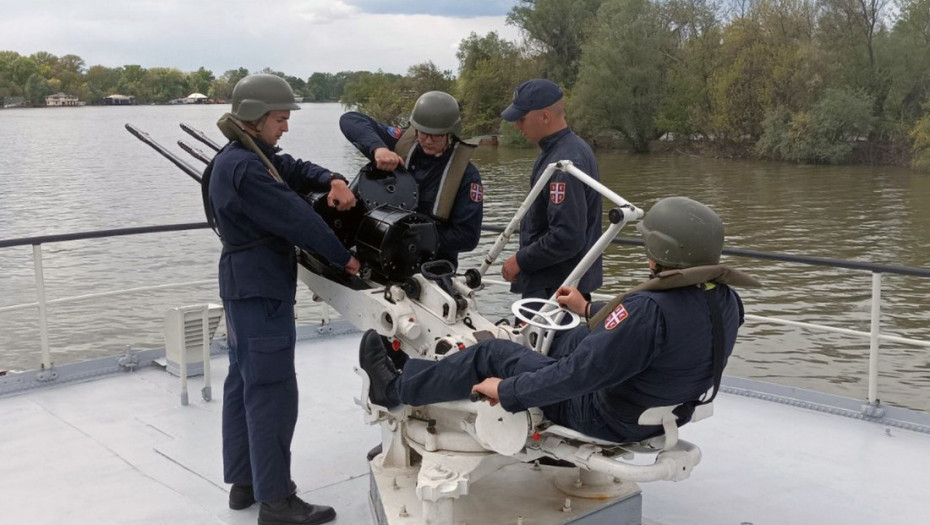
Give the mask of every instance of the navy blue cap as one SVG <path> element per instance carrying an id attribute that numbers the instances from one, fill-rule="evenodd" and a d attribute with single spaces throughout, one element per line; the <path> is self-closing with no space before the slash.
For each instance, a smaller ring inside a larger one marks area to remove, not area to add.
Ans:
<path id="1" fill-rule="evenodd" d="M 530 111 L 547 108 L 562 98 L 563 94 L 558 85 L 546 79 L 533 79 L 522 83 L 515 89 L 513 101 L 501 114 L 502 119 L 510 122 L 514 122 L 522 118 Z"/>

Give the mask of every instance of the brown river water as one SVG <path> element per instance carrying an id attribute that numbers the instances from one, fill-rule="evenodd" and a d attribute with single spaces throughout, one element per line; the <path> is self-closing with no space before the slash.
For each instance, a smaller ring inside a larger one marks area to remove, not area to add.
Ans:
<path id="1" fill-rule="evenodd" d="M 930 175 L 899 168 L 851 166 L 811 166 L 599 151 L 602 183 L 644 210 L 663 196 L 686 195 L 712 206 L 725 220 L 729 248 L 928 268 L 930 249 Z M 138 127 L 199 169 L 203 166 L 174 145 L 179 139 L 207 151 L 177 126 L 183 121 L 221 140 L 214 123 L 226 106 L 190 105 L 0 110 L 0 239 L 152 225 L 203 222 L 198 185 L 123 128 L 126 122 Z M 52 299 L 158 284 L 215 280 L 219 244 L 209 230 L 56 243 L 42 247 L 47 298 Z M 868 341 L 750 320 L 744 328 L 726 373 L 865 399 Z M 161 320 L 169 307 L 218 300 L 215 283 L 190 288 L 137 293 L 49 306 L 49 336 L 53 362 L 57 364 L 122 353 L 129 344 L 136 349 L 164 346 Z M 741 291 L 749 313 L 868 332 L 872 276 L 866 272 L 730 256 L 724 261 L 761 279 L 765 288 Z M 343 108 L 336 104 L 306 104 L 291 117 L 291 131 L 280 144 L 288 152 L 351 176 L 366 162 L 339 133 L 337 122 Z M 485 184 L 485 224 L 504 226 L 528 190 L 528 175 L 537 151 L 481 147 L 474 157 Z M 930 411 L 930 356 L 925 348 L 883 342 L 879 389 L 882 402 Z M 887 275 L 883 276 L 882 331 L 903 337 L 930 340 L 930 279 Z M 35 309 L 0 312 L 0 369 L 34 369 L 42 362 Z M 36 301 L 31 248 L 0 249 L 0 307 Z M 615 245 L 605 253 L 605 292 L 621 292 L 648 277 L 641 247 Z M 482 312 L 494 319 L 508 314 L 509 295 L 484 291 L 479 299 Z M 462 267 L 477 266 L 497 235 L 488 232 L 475 253 L 463 259 Z M 299 315 L 308 317 L 309 291 L 298 291 Z M 619 236 L 636 238 L 635 229 L 627 226 Z"/>

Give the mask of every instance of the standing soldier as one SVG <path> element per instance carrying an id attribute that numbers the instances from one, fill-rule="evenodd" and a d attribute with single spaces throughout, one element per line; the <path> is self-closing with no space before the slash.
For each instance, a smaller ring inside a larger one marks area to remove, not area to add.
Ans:
<path id="1" fill-rule="evenodd" d="M 410 126 L 406 130 L 380 123 L 368 116 L 358 112 L 346 112 L 340 119 L 340 128 L 347 139 L 382 171 L 393 171 L 402 165 L 413 175 L 418 187 L 418 203 L 415 210 L 436 220 L 439 239 L 437 259 L 447 260 L 457 267 L 459 253 L 473 250 L 479 241 L 483 212 L 483 188 L 478 169 L 469 161 L 476 147 L 461 140 L 462 127 L 458 103 L 449 93 L 431 90 L 418 98 L 410 116 Z"/>
<path id="2" fill-rule="evenodd" d="M 219 265 L 219 288 L 226 314 L 229 349 L 229 369 L 223 392 L 223 456 L 225 481 L 232 484 L 229 496 L 229 507 L 238 511 L 261 501 L 258 525 L 317 524 L 333 521 L 336 514 L 332 507 L 308 504 L 296 496 L 296 486 L 291 480 L 291 443 L 298 415 L 298 393 L 294 361 L 296 337 L 294 315 L 296 284 L 296 246 L 314 252 L 339 269 L 355 275 L 360 266 L 318 214 L 298 193 L 329 190 L 327 201 L 341 211 L 353 207 L 356 200 L 343 177 L 320 166 L 279 153 L 276 143 L 287 130 L 290 111 L 300 109 L 287 82 L 276 75 L 260 74 L 243 77 L 233 89 L 232 111 L 220 118 L 218 125 L 230 142 L 214 157 L 203 177 L 204 202 L 209 222 L 214 222 L 223 244 Z"/>
<path id="3" fill-rule="evenodd" d="M 530 207 L 521 222 L 519 250 L 504 262 L 502 272 L 504 279 L 512 283 L 511 291 L 521 293 L 524 298 L 550 298 L 601 235 L 602 199 L 596 191 L 569 174 L 557 170 L 548 185 Z M 563 93 L 557 85 L 546 79 L 534 79 L 522 83 L 515 91 L 512 104 L 501 113 L 503 119 L 513 123 L 528 140 L 542 149 L 534 165 L 530 183 L 532 189 L 548 164 L 567 159 L 595 180 L 599 180 L 598 167 L 591 147 L 568 127 L 565 115 Z M 576 285 L 585 297 L 602 285 L 602 259 L 600 255 Z"/>

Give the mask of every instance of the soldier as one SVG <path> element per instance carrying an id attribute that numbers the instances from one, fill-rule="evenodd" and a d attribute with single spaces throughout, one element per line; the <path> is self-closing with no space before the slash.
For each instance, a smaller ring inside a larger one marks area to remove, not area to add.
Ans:
<path id="1" fill-rule="evenodd" d="M 589 323 L 556 337 L 549 357 L 507 340 L 484 341 L 439 360 L 410 359 L 398 373 L 379 341 L 364 338 L 360 351 L 360 363 L 371 379 L 370 400 L 389 408 L 403 403 L 416 406 L 466 398 L 474 390 L 511 412 L 539 406 L 549 420 L 599 439 L 617 442 L 639 441 L 661 433 L 661 426 L 640 426 L 637 419 L 647 408 L 683 404 L 678 414 L 681 425 L 689 420 L 694 408 L 712 387 L 715 394 L 726 362 L 734 347 L 738 328 L 745 320 L 741 297 L 728 285 L 759 285 L 753 278 L 719 264 L 724 238 L 723 224 L 717 214 L 704 205 L 682 196 L 663 199 L 653 206 L 638 227 L 644 238 L 646 254 L 654 278 L 601 307 L 589 303 L 576 288 L 560 287 L 557 300 L 572 311 L 590 318 Z"/>
<path id="2" fill-rule="evenodd" d="M 475 146 L 461 140 L 462 131 L 459 107 L 454 97 L 445 92 L 431 91 L 419 96 L 410 115 L 410 128 L 404 129 L 380 123 L 368 116 L 357 112 L 346 112 L 340 119 L 340 128 L 347 139 L 381 170 L 392 171 L 404 166 L 413 175 L 418 187 L 418 200 L 416 211 L 436 220 L 439 239 L 437 259 L 447 260 L 457 267 L 459 253 L 473 250 L 479 242 L 483 211 L 483 187 L 478 170 L 470 161 Z"/>
<path id="3" fill-rule="evenodd" d="M 353 207 L 356 199 L 346 184 L 345 178 L 320 166 L 279 153 L 276 143 L 287 130 L 290 111 L 300 109 L 287 82 L 276 75 L 260 74 L 245 77 L 234 86 L 231 110 L 217 124 L 230 141 L 207 167 L 203 180 L 205 209 L 211 224 L 214 220 L 223 244 L 219 265 L 219 285 L 228 327 L 229 369 L 223 392 L 223 453 L 225 482 L 233 484 L 229 496 L 229 507 L 238 511 L 260 501 L 259 525 L 318 524 L 336 519 L 332 507 L 308 504 L 296 496 L 296 486 L 291 480 L 290 447 L 298 415 L 298 393 L 294 362 L 295 341 L 296 246 L 314 252 L 339 269 L 353 275 L 359 271 L 359 262 L 348 252 L 325 222 L 297 192 L 329 190 L 327 201 L 341 211 Z"/>
<path id="4" fill-rule="evenodd" d="M 601 234 L 602 199 L 597 192 L 571 175 L 558 171 L 553 175 L 545 189 L 529 208 L 520 225 L 519 250 L 502 264 L 502 277 L 512 283 L 511 291 L 521 293 L 523 298 L 550 298 Z M 513 123 L 530 142 L 539 145 L 541 152 L 535 161 L 530 182 L 531 189 L 548 165 L 557 161 L 568 160 L 595 180 L 599 180 L 597 161 L 589 145 L 569 128 L 565 116 L 563 93 L 557 85 L 546 79 L 533 79 L 523 83 L 515 90 L 513 103 L 500 114 L 503 119 Z M 602 284 L 602 260 L 599 256 L 577 284 L 578 289 L 587 297 Z"/>

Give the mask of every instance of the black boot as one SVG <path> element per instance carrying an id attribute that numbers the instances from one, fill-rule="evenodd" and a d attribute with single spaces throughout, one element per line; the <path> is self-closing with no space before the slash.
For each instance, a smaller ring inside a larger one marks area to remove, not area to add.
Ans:
<path id="1" fill-rule="evenodd" d="M 262 502 L 258 518 L 258 525 L 316 525 L 326 523 L 335 519 L 336 511 L 331 507 L 306 503 L 294 494 L 285 499 L 275 502 Z"/>
<path id="2" fill-rule="evenodd" d="M 255 503 L 254 494 L 252 485 L 245 485 L 233 484 L 229 493 L 229 508 L 233 510 L 242 510 L 249 507 Z"/>
<path id="3" fill-rule="evenodd" d="M 373 330 L 367 330 L 363 336 L 360 343 L 359 358 L 360 366 L 368 374 L 370 381 L 369 397 L 372 403 L 390 408 L 399 404 L 399 400 L 391 400 L 387 393 L 388 386 L 392 380 L 400 375 L 387 355 L 381 336 Z"/>
<path id="4" fill-rule="evenodd" d="M 233 483 L 229 493 L 229 508 L 233 510 L 242 510 L 247 508 L 255 503 L 253 488 L 251 484 L 237 484 Z M 289 483 L 289 494 L 295 494 L 297 489 L 296 485 L 292 479 Z"/>

